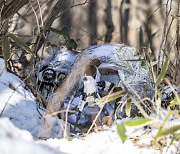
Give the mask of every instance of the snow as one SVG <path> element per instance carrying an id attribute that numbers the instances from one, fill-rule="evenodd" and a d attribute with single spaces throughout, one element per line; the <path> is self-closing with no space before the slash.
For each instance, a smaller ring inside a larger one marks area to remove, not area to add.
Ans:
<path id="1" fill-rule="evenodd" d="M 20 129 L 14 126 L 8 118 L 1 118 L 0 121 L 0 154 L 33 154 L 41 154 L 39 153 L 48 154 L 57 154 L 60 152 L 56 150 L 44 145 L 38 144 L 34 141 L 31 135 L 28 131 L 24 130 L 20 130 Z"/>
<path id="2" fill-rule="evenodd" d="M 1 115 L 0 120 L 0 154 L 41 154 L 39 153 L 48 154 L 58 154 L 62 153 L 75 154 L 117 154 L 121 153 L 136 154 L 143 153 L 150 154 L 155 153 L 159 154 L 161 150 L 155 149 L 151 145 L 154 137 L 158 130 L 158 127 L 151 128 L 147 129 L 141 128 L 127 128 L 127 134 L 130 137 L 123 144 L 117 132 L 116 123 L 121 123 L 131 118 L 128 118 L 116 121 L 111 127 L 105 126 L 102 127 L 103 131 L 97 131 L 84 136 L 80 136 L 72 138 L 62 138 L 64 134 L 63 128 L 64 126 L 64 122 L 58 118 L 49 116 L 45 111 L 37 108 L 37 103 L 34 97 L 31 92 L 19 78 L 15 75 L 9 72 L 4 69 L 0 77 L 0 111 Z M 177 141 L 167 150 L 167 145 L 162 149 L 161 153 L 178 153 L 180 145 Z M 179 124 L 179 119 L 169 119 L 168 123 L 169 127 L 171 125 Z M 0 59 L 0 70 L 2 70 L 4 60 Z M 161 121 L 168 112 L 164 112 L 159 119 Z M 157 118 L 153 114 L 152 118 Z M 40 112 L 43 116 L 43 117 L 38 113 Z"/>
<path id="3" fill-rule="evenodd" d="M 35 98 L 30 91 L 20 79 L 15 75 L 9 72 L 8 72 L 4 69 L 1 76 L 0 77 L 0 96 L 1 100 L 0 105 L 0 113 L 1 117 L 8 117 L 18 128 L 27 130 L 32 134 L 34 138 L 58 137 L 62 137 L 63 136 L 63 132 L 61 127 L 64 125 L 64 122 L 54 117 L 43 118 L 41 115 L 45 115 L 46 113 L 42 110 L 37 107 L 37 103 L 35 100 Z M 56 131 L 52 133 L 50 129 L 55 129 Z M 0 59 L 0 63 L 1 65 L 3 60 L 1 59 Z M 2 68 L 2 64 L 0 67 L 1 68 Z M 41 133 L 44 132 L 46 133 Z"/>
<path id="4" fill-rule="evenodd" d="M 103 153 L 103 154 L 107 153 L 108 154 L 131 153 L 151 153 L 154 151 L 155 153 L 155 150 L 151 149 L 152 150 L 148 149 L 144 148 L 145 149 L 140 149 L 133 145 L 133 143 L 129 140 L 123 144 L 120 139 L 116 131 L 106 130 L 108 131 L 104 131 L 96 133 L 92 133 L 86 137 L 82 139 L 78 139 L 76 138 L 71 141 L 69 141 L 65 139 L 57 140 L 59 139 L 51 139 L 47 140 L 44 144 L 47 144 L 51 146 L 51 147 L 58 148 L 62 151 L 66 153 L 81 154 L 85 153 L 90 154 L 98 154 Z"/>

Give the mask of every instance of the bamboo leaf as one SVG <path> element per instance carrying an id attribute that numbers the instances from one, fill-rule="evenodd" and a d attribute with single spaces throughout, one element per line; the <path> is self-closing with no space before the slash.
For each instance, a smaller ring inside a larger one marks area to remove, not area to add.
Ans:
<path id="1" fill-rule="evenodd" d="M 158 32 L 158 31 L 155 32 L 150 34 L 149 39 L 144 43 L 146 47 L 147 46 L 148 46 L 155 36 Z"/>
<path id="2" fill-rule="evenodd" d="M 173 143 L 175 141 L 179 139 L 180 139 L 180 133 L 174 133 L 173 138 L 172 136 L 171 142 L 169 146 L 170 147 Z"/>
<path id="3" fill-rule="evenodd" d="M 112 101 L 124 95 L 125 93 L 125 91 L 123 90 L 116 92 L 103 97 L 96 102 L 97 105 L 102 104 L 100 103 L 104 104 L 108 102 Z"/>
<path id="4" fill-rule="evenodd" d="M 126 60 L 121 60 L 124 61 L 136 62 L 140 61 L 143 62 L 144 61 L 148 61 L 144 59 L 128 59 Z"/>
<path id="5" fill-rule="evenodd" d="M 70 35 L 69 37 L 70 33 L 71 27 L 64 27 L 61 29 L 60 30 L 50 27 L 50 29 L 49 30 L 62 36 L 63 36 L 66 41 L 69 40 L 70 40 Z"/>
<path id="6" fill-rule="evenodd" d="M 172 134 L 177 131 L 180 130 L 180 125 L 177 125 L 173 126 L 167 129 L 165 129 L 159 132 L 158 137 L 164 136 L 170 134 Z"/>
<path id="7" fill-rule="evenodd" d="M 166 122 L 173 113 L 174 112 L 169 112 L 165 118 L 164 119 L 155 137 L 154 136 L 153 146 L 155 147 L 157 144 L 158 139 L 161 135 L 162 130 L 164 125 L 165 125 Z"/>
<path id="8" fill-rule="evenodd" d="M 129 118 L 130 117 L 131 109 L 132 100 L 130 99 L 128 99 L 126 103 L 126 114 Z"/>
<path id="9" fill-rule="evenodd" d="M 150 66 L 148 61 L 145 60 L 141 62 L 141 65 L 144 69 L 149 70 L 149 66 Z"/>
<path id="10" fill-rule="evenodd" d="M 117 124 L 117 131 L 123 143 L 126 141 L 127 137 L 126 133 L 126 129 L 124 125 L 125 124 Z"/>
<path id="11" fill-rule="evenodd" d="M 161 128 L 160 132 L 159 130 L 156 136 L 155 137 L 153 144 L 154 147 L 156 147 L 158 140 L 160 137 L 175 133 L 175 132 L 180 130 L 180 125 L 177 125 L 173 126 L 167 129 L 162 130 Z M 174 140 L 170 141 L 173 142 L 174 142 Z M 180 136 L 178 136 L 179 137 L 180 139 Z M 175 137 L 174 139 L 176 139 Z"/>
<path id="12" fill-rule="evenodd" d="M 151 33 L 150 38 L 151 40 L 155 37 L 158 32 L 159 31 L 155 31 L 157 32 Z"/>
<path id="13" fill-rule="evenodd" d="M 23 49 L 27 51 L 29 53 L 33 54 L 35 56 L 33 52 L 31 50 L 27 44 L 26 44 L 21 40 L 13 34 L 9 33 L 7 36 L 11 38 L 15 43 Z"/>
<path id="14" fill-rule="evenodd" d="M 170 56 L 168 56 L 167 60 L 166 60 L 164 65 L 156 81 L 155 85 L 156 87 L 160 84 L 164 77 L 168 68 L 168 67 L 170 60 Z"/>
<path id="15" fill-rule="evenodd" d="M 132 127 L 140 127 L 145 126 L 153 122 L 153 120 L 148 118 L 141 118 L 137 119 L 133 119 L 125 122 L 125 126 Z"/>
<path id="16" fill-rule="evenodd" d="M 157 61 L 153 61 L 149 63 L 151 63 L 151 66 L 153 66 L 157 65 Z"/>
<path id="17" fill-rule="evenodd" d="M 179 139 L 180 139 L 180 133 L 174 133 L 170 143 L 167 149 L 168 152 L 168 150 L 173 143 L 175 141 Z"/>
<path id="18" fill-rule="evenodd" d="M 162 130 L 162 128 L 165 124 L 166 122 L 173 113 L 174 112 L 169 112 L 163 121 L 163 122 L 160 127 Z"/>
<path id="19" fill-rule="evenodd" d="M 2 38 L 2 50 L 4 59 L 5 67 L 7 68 L 9 57 L 10 59 L 10 47 L 9 40 L 7 36 L 3 35 Z"/>
<path id="20" fill-rule="evenodd" d="M 169 108 L 174 106 L 178 104 L 180 104 L 180 96 L 176 97 L 170 102 L 170 103 L 168 107 L 169 107 Z"/>
<path id="21" fill-rule="evenodd" d="M 139 36 L 139 46 L 140 50 L 143 48 L 144 44 L 143 31 L 142 27 L 140 27 Z"/>

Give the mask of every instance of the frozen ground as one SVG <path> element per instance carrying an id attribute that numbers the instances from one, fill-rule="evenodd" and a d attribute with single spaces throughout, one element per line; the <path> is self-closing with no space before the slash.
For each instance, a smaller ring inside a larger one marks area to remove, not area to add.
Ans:
<path id="1" fill-rule="evenodd" d="M 39 153 L 48 154 L 57 154 L 61 153 L 78 154 L 84 154 L 88 153 L 95 154 L 108 154 L 129 153 L 127 154 L 144 153 L 148 154 L 155 153 L 180 153 L 180 144 L 177 142 L 168 149 L 170 150 L 166 151 L 168 146 L 164 146 L 161 151 L 157 149 L 153 149 L 151 145 L 152 142 L 157 130 L 155 127 L 147 129 L 142 128 L 136 129 L 127 129 L 127 134 L 130 135 L 126 142 L 123 144 L 120 138 L 117 133 L 116 124 L 114 124 L 110 127 L 102 127 L 105 129 L 102 131 L 98 131 L 85 136 L 86 137 L 79 137 L 71 139 L 66 139 L 62 138 L 63 134 L 62 126 L 64 125 L 64 122 L 54 117 L 49 117 L 44 119 L 39 113 L 45 116 L 45 111 L 41 110 L 37 108 L 37 103 L 34 97 L 24 84 L 18 77 L 13 74 L 3 70 L 3 61 L 4 60 L 0 59 L 0 116 L 0 154 L 41 154 Z M 174 125 L 180 122 L 177 120 L 169 121 L 168 125 Z M 120 123 L 127 119 L 117 121 L 117 123 Z M 48 138 L 47 140 L 43 140 L 42 138 Z"/>

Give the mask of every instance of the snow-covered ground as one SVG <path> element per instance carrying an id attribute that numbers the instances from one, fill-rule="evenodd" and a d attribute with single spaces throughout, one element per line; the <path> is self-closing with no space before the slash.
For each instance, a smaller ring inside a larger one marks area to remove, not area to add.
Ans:
<path id="1" fill-rule="evenodd" d="M 148 154 L 155 153 L 180 153 L 180 145 L 177 141 L 167 151 L 167 146 L 163 146 L 162 151 L 152 148 L 152 144 L 153 138 L 157 132 L 158 128 L 151 128 L 147 129 L 141 128 L 138 129 L 130 128 L 127 129 L 127 134 L 130 137 L 123 144 L 117 132 L 116 123 L 120 123 L 129 119 L 125 119 L 117 121 L 110 127 L 104 126 L 102 131 L 98 131 L 82 137 L 76 137 L 69 139 L 63 138 L 63 128 L 64 122 L 60 120 L 55 117 L 47 117 L 45 118 L 40 115 L 46 116 L 46 112 L 38 108 L 36 103 L 35 98 L 22 81 L 18 77 L 13 74 L 6 71 L 3 67 L 3 61 L 4 60 L 0 59 L 0 125 L 0 154 L 41 154 L 39 153 L 48 154 L 57 154 L 61 153 L 76 154 L 110 154 L 129 153 L 127 154 L 144 153 Z M 178 119 L 173 121 L 169 120 L 168 125 L 173 125 L 179 123 Z M 44 137 L 48 140 L 43 140 Z"/>
<path id="2" fill-rule="evenodd" d="M 42 138 L 57 137 L 61 137 L 63 136 L 63 132 L 61 128 L 64 122 L 55 117 L 49 117 L 43 118 L 42 115 L 45 116 L 46 113 L 42 110 L 38 108 L 37 101 L 36 103 L 35 98 L 30 91 L 25 85 L 18 77 L 13 74 L 8 72 L 4 69 L 1 74 L 0 79 L 0 114 L 1 118 L 4 117 L 8 117 L 15 126 L 21 129 L 23 129 L 27 130 L 31 133 L 34 138 Z M 1 71 L 3 67 L 3 61 L 4 60 L 0 59 L 0 67 Z M 53 133 L 51 130 L 52 128 L 54 131 Z"/>

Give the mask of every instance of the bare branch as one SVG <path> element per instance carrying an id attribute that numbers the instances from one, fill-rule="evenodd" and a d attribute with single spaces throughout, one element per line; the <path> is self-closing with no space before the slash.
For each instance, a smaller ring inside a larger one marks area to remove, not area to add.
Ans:
<path id="1" fill-rule="evenodd" d="M 70 7 L 71 8 L 78 6 L 84 5 L 84 4 L 88 3 L 88 0 L 86 0 L 82 3 L 76 4 Z"/>
<path id="2" fill-rule="evenodd" d="M 176 80 L 176 81 L 179 85 L 180 81 L 180 69 L 179 71 L 180 65 L 180 19 L 179 21 L 180 13 L 180 0 L 178 3 L 178 8 L 176 16 L 177 21 L 176 30 L 176 46 L 177 54 L 176 58 L 177 56 L 176 67 L 175 73 L 174 80 Z"/>
<path id="3" fill-rule="evenodd" d="M 158 74 L 159 67 L 161 66 L 161 62 L 160 59 L 162 55 L 162 49 L 165 39 L 167 35 L 167 28 L 168 22 L 168 18 L 172 9 L 172 0 L 168 1 L 170 0 L 167 0 L 166 7 L 166 16 L 163 30 L 162 39 L 160 44 L 157 60 L 158 62 L 157 67 L 157 71 L 156 69 L 157 73 L 155 74 Z M 170 5 L 170 8 L 168 10 L 168 6 Z M 170 4 L 169 3 L 170 1 Z"/>
<path id="4" fill-rule="evenodd" d="M 48 31 L 54 21 L 59 13 L 63 10 L 61 10 L 62 2 L 63 2 L 62 0 L 58 0 L 54 5 L 50 11 L 50 13 L 47 18 L 44 24 L 43 30 L 42 28 L 40 35 L 39 34 L 39 38 L 38 36 L 35 42 L 38 43 L 34 46 L 33 50 L 35 53 L 40 49 L 44 42 L 46 37 L 47 37 L 48 33 Z"/>
<path id="5" fill-rule="evenodd" d="M 29 1 L 30 0 L 11 0 L 6 6 L 5 4 L 1 13 L 1 20 L 8 19 L 12 17 L 22 6 L 26 5 Z"/>
<path id="6" fill-rule="evenodd" d="M 73 5 L 66 9 L 65 10 L 61 10 L 63 9 L 62 6 L 62 5 L 64 1 L 62 0 L 58 0 L 52 8 L 49 15 L 44 23 L 44 26 L 39 36 L 40 37 L 37 37 L 36 41 L 34 41 L 38 43 L 34 46 L 33 51 L 36 52 L 40 49 L 44 42 L 46 37 L 48 36 L 49 29 L 54 21 L 56 20 L 54 19 L 58 19 L 57 18 L 68 10 L 74 7 L 86 4 L 89 1 L 87 0 L 86 0 L 82 3 L 77 4 Z"/>

